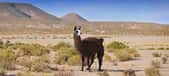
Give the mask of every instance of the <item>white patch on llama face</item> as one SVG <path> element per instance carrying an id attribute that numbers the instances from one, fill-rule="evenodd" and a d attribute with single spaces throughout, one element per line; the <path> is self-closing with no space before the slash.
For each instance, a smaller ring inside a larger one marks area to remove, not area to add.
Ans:
<path id="1" fill-rule="evenodd" d="M 77 35 L 80 36 L 81 34 L 81 30 L 77 30 Z"/>

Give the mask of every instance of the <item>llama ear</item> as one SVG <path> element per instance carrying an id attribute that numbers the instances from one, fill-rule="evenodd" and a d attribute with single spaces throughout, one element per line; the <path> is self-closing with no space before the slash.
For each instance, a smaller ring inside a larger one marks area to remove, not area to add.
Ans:
<path id="1" fill-rule="evenodd" d="M 74 30 L 76 30 L 77 26 L 74 26 Z"/>
<path id="2" fill-rule="evenodd" d="M 79 31 L 81 28 L 81 26 L 79 26 Z"/>

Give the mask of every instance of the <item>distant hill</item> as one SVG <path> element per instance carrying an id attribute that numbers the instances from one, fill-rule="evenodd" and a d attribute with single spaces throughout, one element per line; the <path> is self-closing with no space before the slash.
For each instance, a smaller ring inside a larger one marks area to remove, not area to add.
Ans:
<path id="1" fill-rule="evenodd" d="M 61 17 L 62 20 L 65 21 L 69 22 L 70 23 L 74 23 L 81 24 L 89 22 L 88 21 L 79 15 L 75 13 L 70 13 L 68 14 L 67 14 Z"/>
<path id="2" fill-rule="evenodd" d="M 75 13 L 71 13 L 67 14 L 64 16 L 60 17 L 60 18 L 47 13 L 41 9 L 34 6 L 30 4 L 22 3 L 0 3 L 0 34 L 14 34 L 37 33 L 57 33 L 59 34 L 64 33 L 62 34 L 68 33 L 72 33 L 72 30 L 73 26 L 78 25 L 82 26 L 83 27 L 82 31 L 84 32 L 82 33 L 99 34 L 114 34 L 137 35 L 169 35 L 169 25 L 158 24 L 154 23 L 136 22 L 100 22 L 102 21 L 96 22 L 92 22 L 87 20 L 79 15 Z"/>
<path id="3" fill-rule="evenodd" d="M 22 3 L 0 3 L 0 21 L 5 20 L 15 20 L 13 19 L 20 20 L 24 20 L 22 19 L 27 20 L 39 20 L 47 22 L 49 21 L 50 22 L 54 21 L 52 22 L 58 22 L 60 19 L 57 17 L 49 14 L 41 10 L 41 9 L 34 6 L 30 4 Z"/>

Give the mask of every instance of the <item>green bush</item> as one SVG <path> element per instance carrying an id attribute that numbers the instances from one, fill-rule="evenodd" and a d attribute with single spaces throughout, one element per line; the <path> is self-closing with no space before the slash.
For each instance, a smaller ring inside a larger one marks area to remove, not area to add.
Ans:
<path id="1" fill-rule="evenodd" d="M 32 62 L 29 56 L 25 56 L 21 57 L 18 57 L 16 60 L 16 64 L 26 67 L 30 69 L 31 68 L 31 64 Z"/>
<path id="2" fill-rule="evenodd" d="M 132 57 L 127 51 L 121 50 L 117 50 L 119 51 L 114 52 L 114 54 L 119 61 L 126 61 L 132 59 Z"/>
<path id="3" fill-rule="evenodd" d="M 12 46 L 10 47 L 14 49 L 19 49 L 19 51 L 17 55 L 22 56 L 26 55 L 33 56 L 39 56 L 49 53 L 49 51 L 46 47 L 39 44 L 29 44 L 21 43 L 17 43 Z"/>
<path id="4" fill-rule="evenodd" d="M 71 65 L 79 65 L 80 63 L 80 57 L 76 55 L 74 56 L 73 56 L 69 58 L 68 59 L 68 64 Z"/>
<path id="5" fill-rule="evenodd" d="M 4 69 L 0 68 L 0 76 L 5 76 L 5 72 L 6 73 Z"/>
<path id="6" fill-rule="evenodd" d="M 77 54 L 74 52 L 73 48 L 68 48 L 63 50 L 62 48 L 62 51 L 58 51 L 58 55 L 55 57 L 55 61 L 53 61 L 57 64 L 67 64 L 65 63 L 71 64 L 72 62 L 74 62 L 72 63 L 77 62 L 73 60 L 75 59 L 79 59 L 78 58 Z M 77 61 L 78 62 L 78 60 Z"/>
<path id="7" fill-rule="evenodd" d="M 146 68 L 145 71 L 144 71 L 146 76 L 161 76 L 158 68 L 152 67 L 148 67 L 150 68 Z"/>
<path id="8" fill-rule="evenodd" d="M 129 48 L 129 46 L 121 42 L 113 41 L 115 42 L 111 42 L 111 43 L 107 45 L 107 49 L 109 50 L 120 49 Z"/>
<path id="9" fill-rule="evenodd" d="M 104 58 L 102 58 L 106 61 L 107 61 L 111 62 L 112 60 L 111 56 L 110 56 L 106 54 L 104 54 Z"/>
<path id="10" fill-rule="evenodd" d="M 133 57 L 140 57 L 140 55 L 136 49 L 132 48 L 127 48 L 123 50 L 126 51 Z"/>
<path id="11" fill-rule="evenodd" d="M 47 66 L 45 66 L 44 62 L 40 60 L 35 60 L 37 61 L 32 61 L 30 71 L 43 72 L 47 70 Z"/>
<path id="12" fill-rule="evenodd" d="M 8 49 L 0 49 L 1 53 L 0 54 L 0 68 L 7 69 L 13 69 L 13 65 L 15 62 L 15 57 L 16 59 L 14 52 L 12 50 Z"/>
<path id="13" fill-rule="evenodd" d="M 58 44 L 53 46 L 52 49 L 56 51 L 57 51 L 58 54 L 55 58 L 54 62 L 57 64 L 64 64 L 75 65 L 80 63 L 80 58 L 75 51 L 75 50 L 70 44 L 63 42 L 62 42 L 58 43 Z"/>
<path id="14" fill-rule="evenodd" d="M 62 42 L 60 42 L 56 45 L 52 46 L 52 49 L 55 51 L 61 50 L 67 48 L 71 48 L 72 46 L 68 43 Z"/>

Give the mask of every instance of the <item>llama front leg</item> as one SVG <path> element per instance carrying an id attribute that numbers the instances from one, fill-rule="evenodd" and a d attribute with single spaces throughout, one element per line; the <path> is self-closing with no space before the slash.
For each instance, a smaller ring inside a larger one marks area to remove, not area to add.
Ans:
<path id="1" fill-rule="evenodd" d="M 90 73 L 90 57 L 87 57 L 87 62 L 88 68 L 86 68 L 87 71 L 88 69 Z"/>
<path id="2" fill-rule="evenodd" d="M 98 59 L 99 66 L 98 71 L 102 71 L 101 66 L 102 68 L 102 62 L 104 53 L 98 53 L 97 57 Z"/>
<path id="3" fill-rule="evenodd" d="M 99 64 L 99 68 L 98 71 L 102 71 L 101 66 L 102 68 L 102 60 L 104 59 L 100 58 L 98 60 Z"/>
<path id="4" fill-rule="evenodd" d="M 83 55 L 81 58 L 82 62 L 81 65 L 82 63 L 81 67 L 81 71 L 84 71 L 84 61 L 85 59 Z"/>

